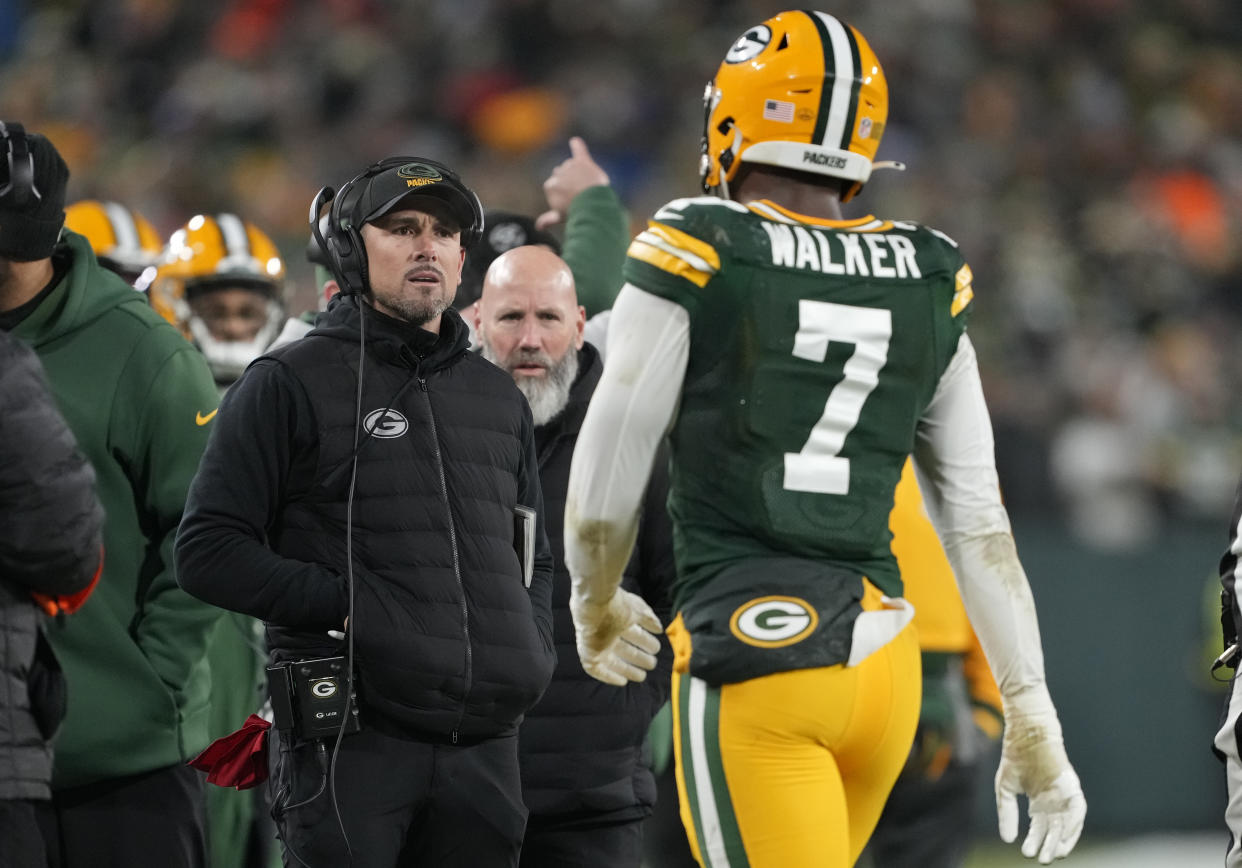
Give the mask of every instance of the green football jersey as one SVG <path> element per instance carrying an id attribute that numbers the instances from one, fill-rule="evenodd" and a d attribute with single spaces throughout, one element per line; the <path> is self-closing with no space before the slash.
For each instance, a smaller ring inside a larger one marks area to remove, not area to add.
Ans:
<path id="1" fill-rule="evenodd" d="M 685 307 L 690 319 L 690 352 L 679 410 L 671 433 L 672 465 L 670 500 L 679 576 L 676 602 L 681 606 L 709 577 L 740 559 L 789 555 L 831 563 L 866 576 L 890 597 L 902 592 L 887 525 L 903 463 L 913 449 L 916 425 L 956 349 L 971 310 L 971 274 L 953 240 L 919 224 L 872 219 L 829 221 L 794 215 L 769 202 L 739 203 L 705 197 L 677 200 L 662 208 L 629 248 L 624 275 L 628 283 Z"/>

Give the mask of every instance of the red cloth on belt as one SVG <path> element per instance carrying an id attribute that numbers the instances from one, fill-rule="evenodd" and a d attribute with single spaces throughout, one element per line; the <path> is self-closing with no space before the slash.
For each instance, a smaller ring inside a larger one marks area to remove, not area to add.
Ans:
<path id="1" fill-rule="evenodd" d="M 254 787 L 268 779 L 268 751 L 266 735 L 272 724 L 255 714 L 251 714 L 239 730 L 215 740 L 204 751 L 186 764 L 208 773 L 208 783 L 240 790 Z"/>

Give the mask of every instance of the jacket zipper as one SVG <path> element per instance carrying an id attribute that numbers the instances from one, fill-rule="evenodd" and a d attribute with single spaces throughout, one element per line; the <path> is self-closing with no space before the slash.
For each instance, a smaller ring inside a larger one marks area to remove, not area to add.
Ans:
<path id="1" fill-rule="evenodd" d="M 472 654 L 469 631 L 468 607 L 466 601 L 466 594 L 461 574 L 455 527 L 448 492 L 441 450 L 439 444 L 434 412 L 430 400 L 426 380 L 420 375 L 418 379 L 419 386 L 426 399 L 431 427 L 432 439 L 442 498 L 445 506 L 448 523 L 454 573 L 461 597 L 461 614 L 462 632 L 465 643 L 465 688 L 457 719 L 451 732 L 451 741 L 454 745 L 458 742 L 460 726 L 464 716 L 466 700 L 472 686 Z"/>

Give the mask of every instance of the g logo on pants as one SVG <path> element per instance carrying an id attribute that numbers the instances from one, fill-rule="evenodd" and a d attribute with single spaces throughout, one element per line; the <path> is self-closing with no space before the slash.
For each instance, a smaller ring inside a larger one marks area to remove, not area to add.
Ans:
<path id="1" fill-rule="evenodd" d="M 736 609 L 730 620 L 730 630 L 735 637 L 749 645 L 762 648 L 776 648 L 795 644 L 810 635 L 818 625 L 818 614 L 815 608 L 800 598 L 784 596 L 766 596 L 749 601 Z"/>

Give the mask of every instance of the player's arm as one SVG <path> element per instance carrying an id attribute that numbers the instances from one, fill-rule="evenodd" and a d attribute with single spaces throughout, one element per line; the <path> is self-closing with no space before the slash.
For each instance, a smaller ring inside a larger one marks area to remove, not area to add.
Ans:
<path id="1" fill-rule="evenodd" d="M 914 455 L 927 505 L 959 583 L 964 603 L 998 683 L 1003 700 L 1005 728 L 1001 762 L 996 779 L 1000 835 L 1006 842 L 1016 840 L 1018 821 L 1016 794 L 1025 792 L 1030 800 L 1031 827 L 1021 852 L 1046 864 L 1071 852 L 1081 832 L 1086 810 L 1079 781 L 1064 751 L 1060 724 L 1046 685 L 1041 641 L 1032 593 L 1017 554 L 996 476 L 992 431 L 973 348 L 964 334 L 919 426 Z"/>
<path id="2" fill-rule="evenodd" d="M 620 589 L 621 576 L 635 542 L 645 486 L 661 439 L 674 417 L 688 358 L 690 318 L 682 306 L 628 284 L 623 287 L 611 316 L 608 360 L 584 421 L 572 459 L 565 516 L 565 559 L 572 581 L 571 606 L 583 668 L 596 679 L 617 685 L 643 680 L 656 662 L 661 624 L 643 598 Z"/>
<path id="3" fill-rule="evenodd" d="M 565 226 L 562 257 L 573 273 L 579 302 L 586 310 L 588 319 L 611 308 L 622 284 L 621 272 L 630 238 L 628 216 L 607 174 L 594 160 L 584 140 L 575 136 L 569 140 L 571 156 L 555 168 L 543 186 L 549 209 L 538 217 L 536 225 L 541 229 L 561 221 Z"/>
<path id="4" fill-rule="evenodd" d="M 970 639 L 970 643 L 962 658 L 963 669 L 971 704 L 973 721 L 992 742 L 999 738 L 1003 730 L 1003 703 L 1001 695 L 977 635 L 972 629 Z"/>

